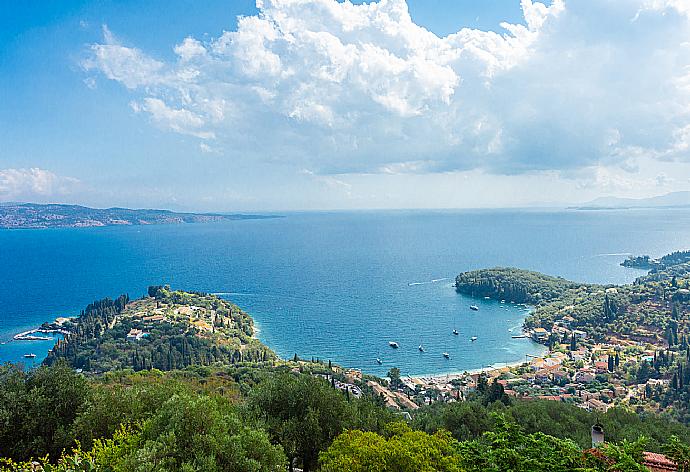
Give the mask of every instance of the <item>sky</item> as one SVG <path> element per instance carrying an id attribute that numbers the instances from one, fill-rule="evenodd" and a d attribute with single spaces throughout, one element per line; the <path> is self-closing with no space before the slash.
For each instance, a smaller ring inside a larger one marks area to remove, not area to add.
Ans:
<path id="1" fill-rule="evenodd" d="M 25 201 L 201 211 L 253 211 L 400 208 L 469 208 L 571 205 L 603 196 L 646 197 L 690 189 L 690 0 L 483 0 L 380 0 L 372 3 L 329 0 L 145 0 L 106 0 L 58 2 L 41 0 L 33 2 L 3 2 L 0 9 L 0 201 Z"/>

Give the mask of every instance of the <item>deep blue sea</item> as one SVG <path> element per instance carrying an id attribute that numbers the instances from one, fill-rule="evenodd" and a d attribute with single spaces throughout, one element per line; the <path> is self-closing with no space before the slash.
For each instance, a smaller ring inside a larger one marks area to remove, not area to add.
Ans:
<path id="1" fill-rule="evenodd" d="M 239 305 L 256 319 L 260 338 L 283 357 L 321 358 L 376 374 L 385 374 L 391 366 L 398 366 L 404 374 L 429 374 L 461 371 L 524 359 L 526 354 L 541 353 L 541 347 L 525 339 L 511 339 L 519 330 L 526 309 L 457 295 L 451 285 L 453 277 L 461 271 L 494 266 L 512 266 L 532 269 L 580 281 L 606 283 L 628 283 L 643 272 L 619 266 L 626 253 L 658 255 L 690 247 L 690 210 L 556 211 L 495 211 L 403 211 L 288 213 L 285 218 L 231 221 L 211 224 L 35 230 L 0 230 L 0 343 L 0 361 L 23 361 L 23 354 L 34 353 L 38 364 L 52 344 L 48 342 L 10 341 L 13 334 L 59 316 L 73 315 L 94 299 L 127 293 L 132 297 L 142 296 L 150 284 L 168 284 L 176 288 L 218 293 Z M 401 347 L 394 351 L 387 342 L 396 340 Z M 470 311 L 470 304 L 479 304 L 480 311 Z M 422 343 L 427 352 L 417 351 Z"/>

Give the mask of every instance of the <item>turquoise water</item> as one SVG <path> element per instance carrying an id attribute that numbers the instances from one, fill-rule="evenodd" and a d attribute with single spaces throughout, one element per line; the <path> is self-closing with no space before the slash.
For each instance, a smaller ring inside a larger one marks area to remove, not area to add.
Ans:
<path id="1" fill-rule="evenodd" d="M 618 266 L 625 253 L 648 253 L 655 256 L 690 246 L 690 214 L 687 210 L 639 211 L 431 211 L 292 213 L 281 219 L 233 221 L 213 224 L 72 229 L 0 231 L 0 343 L 0 361 L 22 361 L 26 352 L 44 356 L 50 342 L 10 342 L 12 335 L 58 316 L 73 315 L 92 300 L 125 292 L 134 297 L 144 294 L 148 285 L 167 283 L 175 287 L 222 294 L 252 314 L 260 327 L 259 337 L 282 356 L 317 357 L 382 375 L 394 364 L 407 374 L 444 373 L 484 367 L 490 364 L 517 361 L 542 349 L 528 340 L 512 340 L 525 314 L 524 308 L 456 295 L 450 283 L 459 271 L 500 265 L 524 267 L 587 282 L 624 283 L 643 272 Z M 401 345 L 396 351 L 387 346 L 391 339 Z M 479 312 L 469 310 L 470 304 L 479 304 Z M 416 349 L 420 342 L 427 350 L 423 354 Z M 440 353 L 449 352 L 448 361 Z"/>

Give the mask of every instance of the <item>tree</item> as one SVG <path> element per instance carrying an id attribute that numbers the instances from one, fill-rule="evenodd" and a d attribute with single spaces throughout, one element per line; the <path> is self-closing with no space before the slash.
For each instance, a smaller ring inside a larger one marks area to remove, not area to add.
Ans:
<path id="1" fill-rule="evenodd" d="M 485 403 L 490 404 L 499 401 L 505 404 L 509 404 L 510 400 L 506 393 L 505 393 L 503 385 L 496 380 L 494 380 L 490 385 L 486 393 L 485 398 Z"/>
<path id="2" fill-rule="evenodd" d="M 665 454 L 677 464 L 678 470 L 680 472 L 690 472 L 690 445 L 687 444 L 681 441 L 677 436 L 673 435 L 669 439 L 667 443 L 662 446 L 662 449 Z"/>
<path id="3" fill-rule="evenodd" d="M 430 434 L 412 430 L 404 423 L 394 423 L 389 426 L 388 438 L 372 432 L 348 431 L 339 436 L 327 450 L 321 454 L 321 470 L 325 472 L 338 472 L 342 471 L 357 472 L 413 472 L 422 471 L 461 472 L 460 458 L 456 451 L 458 444 L 446 431 Z"/>
<path id="4" fill-rule="evenodd" d="M 49 367 L 40 367 L 27 373 L 15 366 L 8 365 L 0 367 L 0 455 L 22 460 L 47 455 L 58 458 L 64 449 L 71 447 L 75 443 L 71 430 L 76 417 L 82 411 L 89 386 L 84 378 L 62 363 Z"/>
<path id="5" fill-rule="evenodd" d="M 401 376 L 400 369 L 396 367 L 392 367 L 388 372 L 387 376 L 390 380 L 390 387 L 394 389 L 398 389 L 402 384 L 401 380 Z"/>
<path id="6" fill-rule="evenodd" d="M 339 391 L 334 391 L 324 379 L 304 375 L 280 374 L 272 376 L 254 388 L 249 398 L 249 408 L 255 417 L 266 424 L 267 429 L 273 440 L 281 444 L 288 458 L 288 463 L 291 469 L 295 459 L 300 459 L 304 471 L 312 471 L 316 469 L 319 452 L 329 446 L 333 439 L 347 427 L 353 424 L 347 402 Z"/>

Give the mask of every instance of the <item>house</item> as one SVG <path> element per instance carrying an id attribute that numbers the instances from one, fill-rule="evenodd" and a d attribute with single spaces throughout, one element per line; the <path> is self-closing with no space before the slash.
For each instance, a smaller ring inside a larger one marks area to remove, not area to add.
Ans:
<path id="1" fill-rule="evenodd" d="M 644 451 L 643 456 L 644 459 L 643 464 L 650 472 L 667 472 L 672 471 L 674 472 L 678 470 L 676 464 L 666 456 L 662 454 Z"/>
<path id="2" fill-rule="evenodd" d="M 584 405 L 588 411 L 597 411 L 605 413 L 608 409 L 608 405 L 602 401 L 594 398 L 593 398 L 586 401 Z"/>
<path id="3" fill-rule="evenodd" d="M 165 316 L 158 314 L 159 315 L 146 316 L 142 319 L 146 322 L 161 322 L 166 320 Z"/>
<path id="4" fill-rule="evenodd" d="M 541 341 L 545 341 L 548 339 L 549 333 L 546 329 L 539 327 L 540 328 L 535 328 L 532 332 L 532 336 L 534 340 L 538 342 Z"/>
<path id="5" fill-rule="evenodd" d="M 575 329 L 575 330 L 572 331 L 572 334 L 575 338 L 580 339 L 587 339 L 587 333 L 584 331 Z"/>
<path id="6" fill-rule="evenodd" d="M 144 337 L 148 336 L 148 333 L 141 331 L 143 330 L 132 328 L 127 335 L 127 339 L 130 340 L 139 340 Z"/>
<path id="7" fill-rule="evenodd" d="M 576 382 L 587 383 L 594 381 L 595 377 L 594 373 L 591 372 L 586 370 L 581 370 L 577 372 L 576 371 L 575 378 Z"/>
<path id="8" fill-rule="evenodd" d="M 362 371 L 358 369 L 349 369 L 344 372 L 344 374 L 347 380 L 353 383 L 356 381 L 361 381 L 362 379 Z"/>

